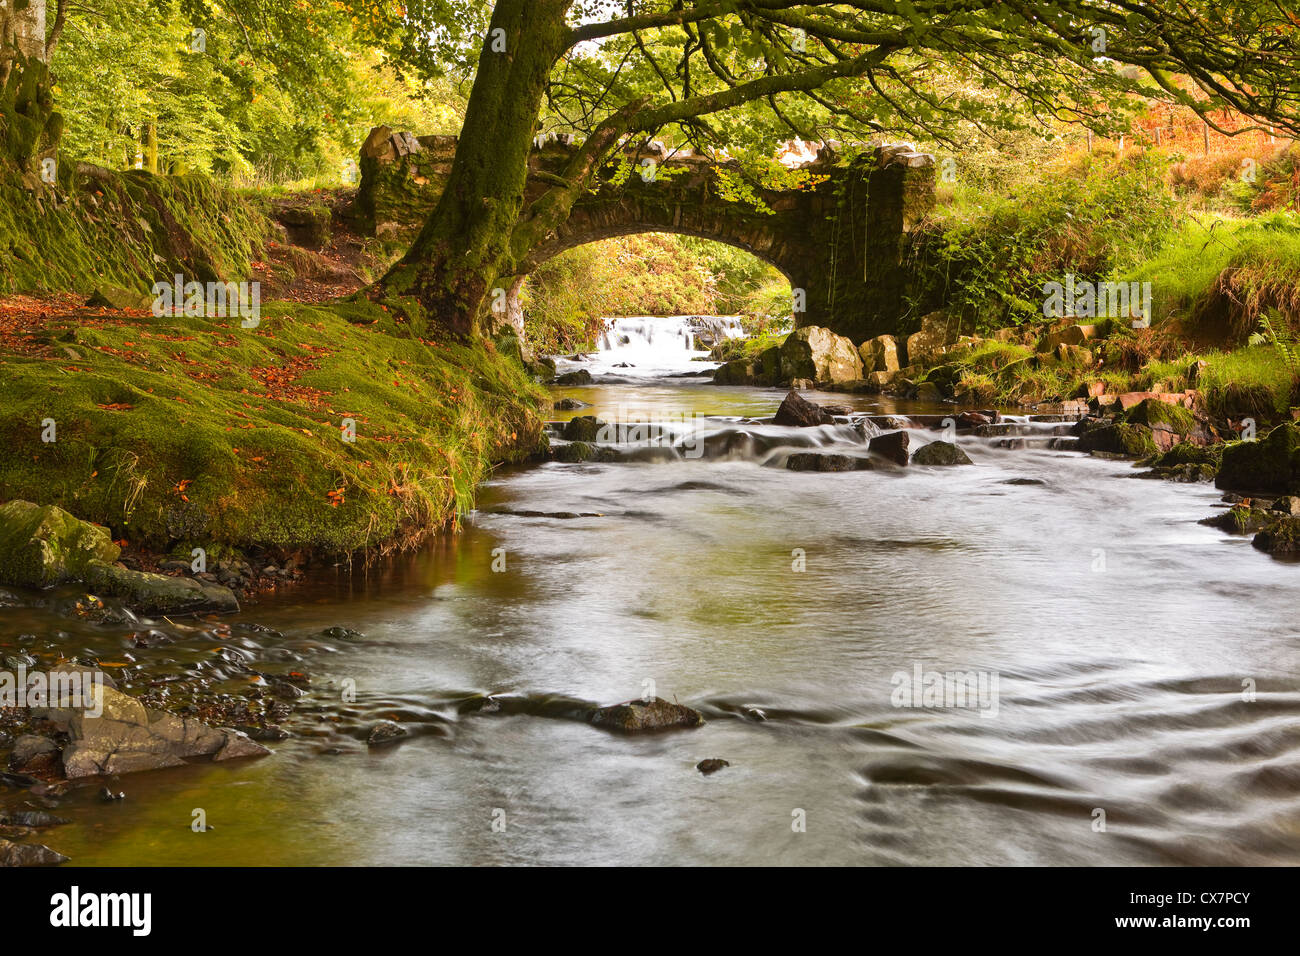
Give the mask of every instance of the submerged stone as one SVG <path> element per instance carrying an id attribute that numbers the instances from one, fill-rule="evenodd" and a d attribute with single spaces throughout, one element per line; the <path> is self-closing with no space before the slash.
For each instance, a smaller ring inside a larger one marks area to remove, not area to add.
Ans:
<path id="1" fill-rule="evenodd" d="M 823 472 L 844 472 L 874 469 L 874 464 L 871 459 L 852 455 L 817 453 L 794 453 L 789 456 L 786 463 L 786 469 L 794 471 Z"/>
<path id="2" fill-rule="evenodd" d="M 597 708 L 591 713 L 590 722 L 595 726 L 618 732 L 630 734 L 672 729 L 698 727 L 704 723 L 703 714 L 692 708 L 656 697 L 649 701 L 634 700 L 610 706 Z"/>

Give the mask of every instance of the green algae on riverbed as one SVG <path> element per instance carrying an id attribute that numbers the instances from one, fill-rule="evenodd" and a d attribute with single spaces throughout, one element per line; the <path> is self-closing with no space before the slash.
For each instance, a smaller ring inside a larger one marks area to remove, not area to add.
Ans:
<path id="1" fill-rule="evenodd" d="M 490 344 L 419 339 L 379 305 L 362 302 L 323 307 L 276 303 L 265 305 L 256 328 L 242 328 L 239 319 L 121 313 L 49 320 L 43 337 L 19 354 L 5 353 L 0 368 L 0 438 L 8 452 L 0 461 L 0 499 L 21 498 L 59 506 L 137 544 L 180 550 L 221 545 L 344 552 L 413 543 L 470 508 L 474 489 L 495 462 L 519 460 L 541 443 L 540 392 L 518 362 L 497 353 Z"/>

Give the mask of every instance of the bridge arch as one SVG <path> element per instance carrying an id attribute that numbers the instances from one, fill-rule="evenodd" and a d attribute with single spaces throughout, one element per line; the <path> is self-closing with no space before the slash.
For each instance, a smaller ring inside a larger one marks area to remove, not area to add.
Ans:
<path id="1" fill-rule="evenodd" d="M 517 294 L 525 278 L 542 263 L 568 249 L 600 239 L 645 232 L 666 232 L 696 236 L 738 247 L 775 266 L 803 296 L 804 311 L 795 313 L 796 326 L 822 325 L 859 343 L 878 334 L 911 332 L 918 319 L 905 316 L 903 255 L 907 235 L 934 205 L 934 158 L 904 146 L 881 146 L 842 162 L 828 147 L 799 169 L 809 174 L 796 188 L 752 191 L 766 209 L 729 197 L 740 167 L 692 154 L 665 155 L 662 147 L 626 152 L 633 171 L 620 180 L 613 176 L 575 202 L 568 219 L 527 253 L 514 276 L 505 279 L 508 321 L 523 329 Z M 456 139 L 449 136 L 417 137 L 379 127 L 372 131 L 362 150 L 362 180 L 356 203 L 359 220 L 375 235 L 415 233 L 435 204 L 454 158 Z M 573 143 L 563 138 L 539 144 L 530 157 L 526 202 L 543 195 L 574 153 Z"/>

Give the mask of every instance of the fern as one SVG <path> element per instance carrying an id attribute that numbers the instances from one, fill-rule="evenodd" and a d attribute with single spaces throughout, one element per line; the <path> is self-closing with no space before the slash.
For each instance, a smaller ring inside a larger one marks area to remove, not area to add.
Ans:
<path id="1" fill-rule="evenodd" d="M 1251 336 L 1251 344 L 1262 344 L 1266 342 L 1272 345 L 1283 360 L 1293 379 L 1300 381 L 1300 357 L 1295 338 L 1281 314 L 1275 310 L 1271 310 L 1272 319 L 1268 314 L 1260 316 L 1260 326 L 1261 332 Z"/>

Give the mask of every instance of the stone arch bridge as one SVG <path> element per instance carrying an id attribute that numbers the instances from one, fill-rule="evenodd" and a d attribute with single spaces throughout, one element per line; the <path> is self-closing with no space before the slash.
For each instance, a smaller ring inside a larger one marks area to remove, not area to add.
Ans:
<path id="1" fill-rule="evenodd" d="M 626 153 L 634 168 L 618 185 L 608 182 L 576 201 L 568 220 L 531 251 L 507 285 L 510 321 L 522 329 L 517 293 L 527 275 L 545 261 L 573 247 L 609 237 L 646 232 L 678 233 L 718 241 L 746 250 L 782 271 L 795 291 L 796 326 L 824 326 L 859 343 L 876 335 L 909 332 L 919 319 L 905 316 L 903 256 L 909 234 L 934 205 L 934 161 L 930 155 L 895 146 L 878 147 L 842 163 L 825 147 L 814 160 L 796 168 L 791 189 L 753 189 L 769 211 L 757 209 L 752 202 L 728 198 L 740 167 L 691 153 L 666 154 L 656 146 Z M 433 207 L 450 170 L 457 138 L 450 136 L 416 136 L 380 127 L 373 129 L 362 149 L 356 212 L 363 230 L 378 236 L 413 237 Z M 546 189 L 545 175 L 558 173 L 575 147 L 561 137 L 532 150 L 530 177 L 526 197 L 530 201 Z"/>

